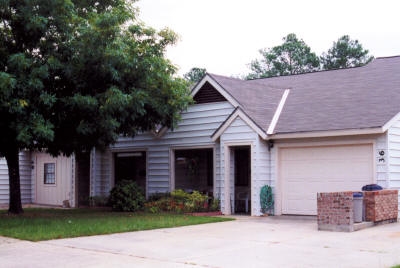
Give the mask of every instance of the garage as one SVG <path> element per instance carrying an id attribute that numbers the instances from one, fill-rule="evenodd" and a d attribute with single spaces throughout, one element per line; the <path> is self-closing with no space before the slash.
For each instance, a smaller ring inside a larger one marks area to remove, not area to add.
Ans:
<path id="1" fill-rule="evenodd" d="M 351 190 L 360 190 L 363 185 L 372 183 L 374 178 L 373 161 L 373 144 L 359 144 L 357 145 L 342 145 L 328 146 L 280 148 L 279 153 L 279 172 L 282 185 L 282 214 L 307 215 L 317 215 L 317 207 L 316 196 L 318 192 L 331 192 Z"/>

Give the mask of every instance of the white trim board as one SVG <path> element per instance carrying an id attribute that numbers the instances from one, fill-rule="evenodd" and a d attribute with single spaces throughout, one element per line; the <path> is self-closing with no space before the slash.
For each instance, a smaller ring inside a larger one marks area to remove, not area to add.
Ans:
<path id="1" fill-rule="evenodd" d="M 273 134 L 277 123 L 278 123 L 279 118 L 282 111 L 287 98 L 290 92 L 290 90 L 288 89 L 286 89 L 283 94 L 280 102 L 276 110 L 269 127 L 267 131 L 268 136 L 269 135 Z"/>
<path id="2" fill-rule="evenodd" d="M 237 117 L 241 118 L 248 126 L 254 130 L 257 134 L 261 136 L 262 139 L 267 139 L 267 134 L 251 120 L 251 118 L 244 113 L 244 111 L 239 108 L 237 108 L 228 118 L 212 135 L 211 138 L 214 142 L 219 138 L 232 123 Z"/>

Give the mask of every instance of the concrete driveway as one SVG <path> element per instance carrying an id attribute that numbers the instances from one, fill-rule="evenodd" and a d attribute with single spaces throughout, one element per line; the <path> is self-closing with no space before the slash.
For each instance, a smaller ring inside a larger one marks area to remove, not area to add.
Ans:
<path id="1" fill-rule="evenodd" d="M 350 233 L 344 233 L 317 231 L 316 220 L 303 220 L 272 217 L 257 218 L 249 217 L 237 217 L 236 221 L 175 228 L 97 236 L 34 242 L 22 241 L 0 237 L 0 267 L 197 267 L 335 267 L 389 267 L 395 264 L 400 264 L 400 223 L 383 225 Z"/>

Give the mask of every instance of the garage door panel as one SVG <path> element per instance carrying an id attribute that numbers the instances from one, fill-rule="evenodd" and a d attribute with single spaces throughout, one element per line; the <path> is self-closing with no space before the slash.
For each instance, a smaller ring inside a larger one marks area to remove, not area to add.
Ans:
<path id="1" fill-rule="evenodd" d="M 361 145 L 325 146 L 314 147 L 286 148 L 280 149 L 280 178 L 282 181 L 282 214 L 291 214 L 316 215 L 317 208 L 316 201 L 316 196 L 318 192 L 351 191 L 360 190 L 362 186 L 373 182 L 373 153 L 372 144 L 365 144 Z"/>
<path id="2" fill-rule="evenodd" d="M 337 160 L 336 161 L 332 160 L 327 161 L 325 160 L 321 160 L 312 162 L 298 161 L 290 161 L 285 164 L 292 166 L 290 169 L 282 170 L 282 176 L 289 179 L 302 177 L 304 178 L 317 179 L 323 177 L 329 176 L 333 178 L 342 178 L 344 173 L 352 177 L 357 178 L 365 178 L 365 176 L 370 175 L 372 171 L 372 167 L 368 166 L 371 161 L 364 161 L 352 162 L 350 166 L 347 161 Z M 314 171 L 310 174 L 310 169 Z"/>

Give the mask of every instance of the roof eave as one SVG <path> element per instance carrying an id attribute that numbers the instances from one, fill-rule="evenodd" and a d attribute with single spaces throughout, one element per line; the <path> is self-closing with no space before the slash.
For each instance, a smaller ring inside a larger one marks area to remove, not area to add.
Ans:
<path id="1" fill-rule="evenodd" d="M 385 132 L 386 130 L 382 127 L 372 127 L 374 128 L 356 129 L 335 130 L 321 131 L 300 132 L 284 133 L 279 133 L 271 135 L 268 136 L 268 139 L 284 139 L 305 138 L 309 138 L 330 137 L 345 136 L 364 135 L 381 134 Z"/>

